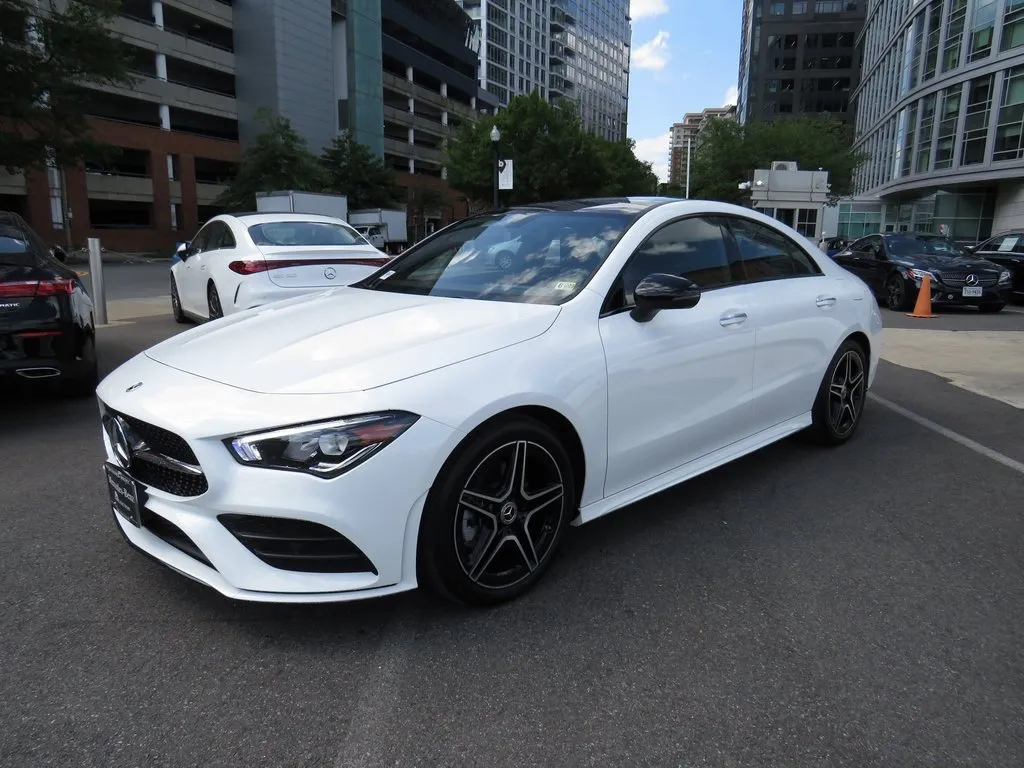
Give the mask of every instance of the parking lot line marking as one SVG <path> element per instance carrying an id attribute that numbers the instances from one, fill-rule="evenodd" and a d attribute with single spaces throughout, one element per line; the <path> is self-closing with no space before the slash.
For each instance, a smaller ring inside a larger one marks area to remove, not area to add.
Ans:
<path id="1" fill-rule="evenodd" d="M 870 399 L 904 417 L 973 451 L 1020 473 L 1024 475 L 1024 463 L 1020 462 L 926 418 L 918 414 L 873 393 L 869 393 Z"/>

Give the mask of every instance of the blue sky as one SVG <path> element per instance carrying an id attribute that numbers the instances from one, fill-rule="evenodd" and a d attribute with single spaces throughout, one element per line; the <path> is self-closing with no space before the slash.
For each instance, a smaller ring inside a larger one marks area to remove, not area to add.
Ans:
<path id="1" fill-rule="evenodd" d="M 642 159 L 652 162 L 662 180 L 666 180 L 669 129 L 674 122 L 680 121 L 685 113 L 735 102 L 737 80 L 742 0 L 631 0 L 631 13 L 633 20 L 629 110 L 629 136 L 637 141 L 636 153 Z"/>

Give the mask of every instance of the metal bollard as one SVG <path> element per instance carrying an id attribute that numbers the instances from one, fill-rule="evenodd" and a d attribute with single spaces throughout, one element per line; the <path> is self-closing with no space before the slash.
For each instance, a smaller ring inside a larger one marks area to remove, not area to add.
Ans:
<path id="1" fill-rule="evenodd" d="M 95 320 L 97 325 L 105 325 L 107 321 L 107 310 L 103 277 L 100 240 L 96 238 L 88 238 L 88 244 L 90 275 L 93 291 L 93 301 L 95 313 Z"/>

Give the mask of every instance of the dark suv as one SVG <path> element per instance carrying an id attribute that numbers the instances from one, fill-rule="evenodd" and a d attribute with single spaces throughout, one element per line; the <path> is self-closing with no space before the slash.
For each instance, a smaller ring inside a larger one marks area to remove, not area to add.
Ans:
<path id="1" fill-rule="evenodd" d="M 35 382 L 56 383 L 68 394 L 87 395 L 94 393 L 98 381 L 93 304 L 78 275 L 62 263 L 65 256 L 61 250 L 47 248 L 24 220 L 16 214 L 0 211 L 0 378 L 17 377 Z"/>

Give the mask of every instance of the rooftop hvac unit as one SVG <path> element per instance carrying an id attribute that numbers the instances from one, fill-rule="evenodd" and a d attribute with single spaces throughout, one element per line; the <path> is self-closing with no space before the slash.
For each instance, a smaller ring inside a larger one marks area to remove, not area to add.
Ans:
<path id="1" fill-rule="evenodd" d="M 776 171 L 794 171 L 798 170 L 798 164 L 793 161 L 776 161 L 772 163 L 771 170 Z"/>

